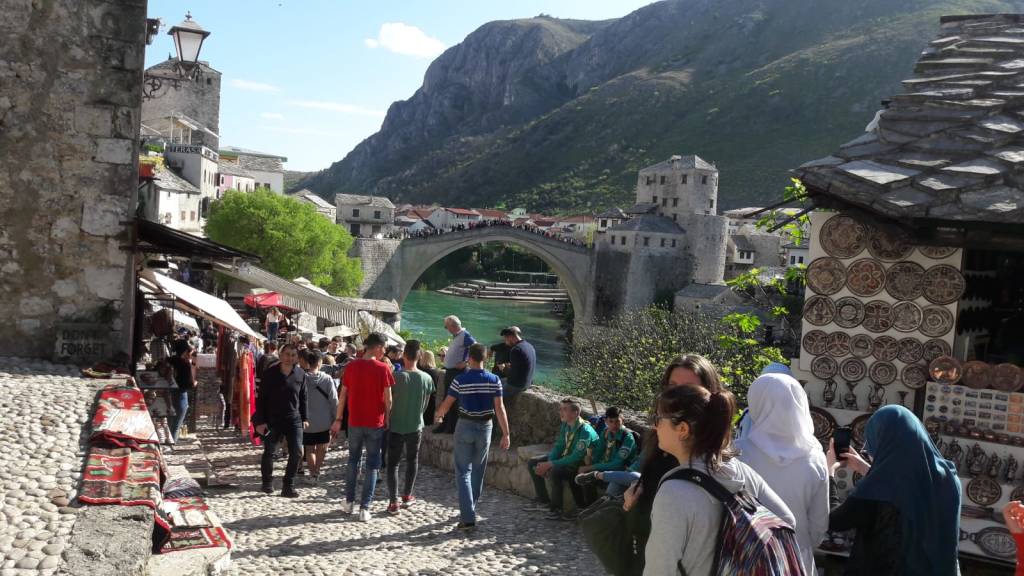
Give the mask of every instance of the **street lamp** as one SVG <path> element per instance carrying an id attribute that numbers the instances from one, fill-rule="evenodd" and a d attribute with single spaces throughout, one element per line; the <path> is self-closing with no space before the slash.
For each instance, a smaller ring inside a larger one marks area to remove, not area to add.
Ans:
<path id="1" fill-rule="evenodd" d="M 197 81 L 202 77 L 201 68 L 198 64 L 200 53 L 204 40 L 211 34 L 192 19 L 189 11 L 183 21 L 170 29 L 168 33 L 173 39 L 177 55 L 177 59 L 170 74 L 146 72 L 144 76 L 143 99 L 147 100 L 157 97 L 166 85 L 176 90 L 180 89 L 183 81 Z"/>

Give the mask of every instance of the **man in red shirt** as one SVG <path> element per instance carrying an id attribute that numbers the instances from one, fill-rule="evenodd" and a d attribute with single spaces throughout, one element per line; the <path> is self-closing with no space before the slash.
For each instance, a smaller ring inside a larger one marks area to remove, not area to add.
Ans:
<path id="1" fill-rule="evenodd" d="M 346 513 L 357 513 L 360 521 L 369 521 L 371 517 L 369 509 L 373 496 L 381 461 L 381 451 L 392 403 L 391 388 L 394 384 L 393 368 L 390 362 L 381 361 L 385 352 L 385 339 L 380 333 L 372 333 L 364 340 L 365 352 L 364 357 L 349 362 L 345 369 L 336 418 L 331 428 L 332 435 L 336 435 L 340 429 L 344 407 L 348 407 L 348 428 L 349 462 L 346 478 L 346 498 L 341 510 Z M 361 458 L 364 446 L 366 450 L 366 467 L 362 492 L 358 512 L 354 507 Z"/>

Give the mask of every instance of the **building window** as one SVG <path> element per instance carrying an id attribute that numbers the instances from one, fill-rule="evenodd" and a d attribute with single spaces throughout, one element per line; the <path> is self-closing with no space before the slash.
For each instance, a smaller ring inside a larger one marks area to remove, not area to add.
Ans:
<path id="1" fill-rule="evenodd" d="M 649 246 L 649 242 L 650 238 L 648 237 L 644 237 L 643 240 L 643 246 L 645 246 L 645 247 Z"/>
<path id="2" fill-rule="evenodd" d="M 652 176 L 647 176 L 645 182 L 648 186 L 649 185 L 653 184 L 654 180 L 654 177 Z"/>
<path id="3" fill-rule="evenodd" d="M 374 219 L 381 219 L 381 211 L 377 210 L 378 211 L 374 211 Z"/>
<path id="4" fill-rule="evenodd" d="M 791 256 L 790 259 L 790 265 L 794 265 L 796 262 L 796 258 L 795 256 Z"/>
<path id="5" fill-rule="evenodd" d="M 372 234 L 375 235 L 381 232 L 381 226 L 379 225 L 373 225 L 372 228 Z"/>
<path id="6" fill-rule="evenodd" d="M 710 209 L 714 209 L 714 205 L 715 201 L 714 199 L 710 199 L 709 202 L 709 207 Z"/>
<path id="7" fill-rule="evenodd" d="M 626 242 L 627 238 L 628 237 L 625 236 L 621 237 L 621 243 L 622 245 L 626 245 Z"/>
<path id="8" fill-rule="evenodd" d="M 355 217 L 359 217 L 360 211 L 360 210 L 356 208 L 352 210 L 352 216 Z"/>
<path id="9" fill-rule="evenodd" d="M 667 207 L 668 203 L 668 199 L 666 198 L 662 198 L 662 205 L 663 207 Z"/>
<path id="10" fill-rule="evenodd" d="M 671 247 L 674 248 L 678 247 L 677 246 L 677 241 L 676 239 L 672 239 L 671 243 Z"/>
<path id="11" fill-rule="evenodd" d="M 798 264 L 803 264 L 804 262 L 804 258 L 803 256 L 799 256 L 798 259 Z"/>
<path id="12" fill-rule="evenodd" d="M 602 219 L 601 222 L 600 226 L 603 228 L 607 228 L 608 227 L 608 223 L 607 219 Z"/>
<path id="13" fill-rule="evenodd" d="M 354 236 L 358 237 L 360 233 L 360 225 L 356 223 L 354 223 L 350 225 L 350 227 L 351 235 Z"/>
<path id="14" fill-rule="evenodd" d="M 684 174 L 681 177 L 681 183 L 683 184 L 687 184 L 688 179 L 688 175 Z"/>
<path id="15" fill-rule="evenodd" d="M 658 198 L 657 196 L 653 196 L 653 203 L 656 204 L 658 203 Z"/>
<path id="16" fill-rule="evenodd" d="M 660 178 L 660 184 L 663 185 L 666 183 L 666 178 L 663 174 Z"/>
<path id="17" fill-rule="evenodd" d="M 701 183 L 704 185 L 706 185 L 708 180 L 706 175 L 703 175 L 701 178 Z"/>
<path id="18" fill-rule="evenodd" d="M 182 222 L 186 221 L 186 211 L 181 211 L 181 218 L 180 218 Z"/>
<path id="19" fill-rule="evenodd" d="M 672 206 L 674 207 L 678 207 L 679 198 L 673 198 L 673 201 Z"/>
<path id="20" fill-rule="evenodd" d="M 678 215 L 674 213 L 673 215 L 672 213 L 672 218 L 674 222 L 677 221 L 677 217 Z"/>
<path id="21" fill-rule="evenodd" d="M 196 212 L 194 211 L 190 211 L 190 220 L 195 221 L 196 219 Z"/>
<path id="22" fill-rule="evenodd" d="M 664 248 L 666 245 L 666 240 L 665 238 L 661 238 L 660 241 L 660 247 Z"/>

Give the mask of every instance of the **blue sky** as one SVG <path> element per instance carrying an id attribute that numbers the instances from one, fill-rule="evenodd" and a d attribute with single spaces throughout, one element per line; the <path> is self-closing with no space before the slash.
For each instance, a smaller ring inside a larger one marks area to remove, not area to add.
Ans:
<path id="1" fill-rule="evenodd" d="M 163 19 L 165 27 L 147 50 L 147 67 L 163 60 L 175 50 L 166 30 L 183 20 L 186 10 L 191 10 L 194 19 L 210 32 L 200 57 L 223 74 L 220 123 L 221 143 L 287 155 L 286 169 L 317 171 L 344 157 L 355 145 L 378 130 L 390 103 L 409 98 L 421 84 L 426 69 L 439 52 L 462 41 L 469 33 L 488 21 L 531 17 L 542 13 L 561 18 L 600 19 L 620 17 L 646 4 L 651 0 L 509 0 L 505 2 L 458 0 L 400 1 L 222 0 L 188 3 L 169 0 L 149 0 L 149 17 Z"/>

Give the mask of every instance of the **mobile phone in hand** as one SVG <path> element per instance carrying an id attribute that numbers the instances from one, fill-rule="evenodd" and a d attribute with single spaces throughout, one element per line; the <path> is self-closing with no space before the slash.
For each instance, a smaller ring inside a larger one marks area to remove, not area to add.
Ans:
<path id="1" fill-rule="evenodd" d="M 852 438 L 852 428 L 848 427 L 838 427 L 833 432 L 833 441 L 835 454 L 837 459 L 840 460 L 844 459 L 846 452 L 850 449 Z"/>

